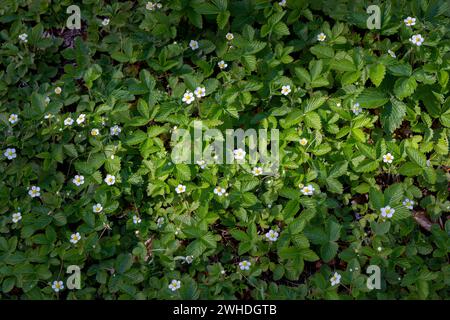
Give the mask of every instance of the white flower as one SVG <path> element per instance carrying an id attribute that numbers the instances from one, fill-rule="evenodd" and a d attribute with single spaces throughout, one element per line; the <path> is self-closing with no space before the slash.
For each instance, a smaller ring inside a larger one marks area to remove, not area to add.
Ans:
<path id="1" fill-rule="evenodd" d="M 81 238 L 80 234 L 78 232 L 73 234 L 72 233 L 70 241 L 71 243 L 76 244 Z"/>
<path id="2" fill-rule="evenodd" d="M 386 206 L 386 207 L 380 209 L 381 213 L 381 216 L 386 218 L 386 217 L 388 218 L 392 218 L 393 214 L 395 213 L 395 209 L 391 208 L 390 206 Z"/>
<path id="3" fill-rule="evenodd" d="M 174 291 L 178 290 L 181 286 L 181 281 L 179 280 L 174 280 L 176 279 L 172 280 L 168 287 L 169 287 L 170 290 Z"/>
<path id="4" fill-rule="evenodd" d="M 21 42 L 26 43 L 27 43 L 28 40 L 27 39 L 28 35 L 26 33 L 22 33 L 24 34 L 21 34 L 18 36 L 21 41 Z"/>
<path id="5" fill-rule="evenodd" d="M 183 96 L 182 101 L 189 105 L 190 104 L 195 100 L 194 94 L 192 92 L 188 91 L 187 90 Z"/>
<path id="6" fill-rule="evenodd" d="M 282 7 L 284 7 L 286 4 L 286 0 L 282 0 L 279 2 L 277 3 Z"/>
<path id="7" fill-rule="evenodd" d="M 176 190 L 177 194 L 184 193 L 186 190 L 186 186 L 185 186 L 181 184 L 179 184 L 175 189 L 175 192 Z"/>
<path id="8" fill-rule="evenodd" d="M 95 128 L 93 129 L 92 129 L 90 133 L 91 133 L 92 136 L 96 136 L 99 135 L 99 129 Z"/>
<path id="9" fill-rule="evenodd" d="M 271 230 L 265 234 L 266 238 L 270 241 L 276 241 L 279 235 L 278 232 L 274 231 L 275 230 Z"/>
<path id="10" fill-rule="evenodd" d="M 307 186 L 303 186 L 305 187 L 301 188 L 301 192 L 305 195 L 313 195 L 313 194 L 315 190 L 315 188 L 310 184 Z"/>
<path id="11" fill-rule="evenodd" d="M 396 54 L 391 50 L 389 48 L 388 53 L 392 58 L 396 58 Z"/>
<path id="12" fill-rule="evenodd" d="M 159 10 L 160 9 L 162 8 L 162 4 L 161 3 L 157 3 L 156 6 Z"/>
<path id="13" fill-rule="evenodd" d="M 59 95 L 59 93 L 60 95 L 62 91 L 61 86 L 60 88 L 59 86 L 54 89 L 55 94 Z"/>
<path id="14" fill-rule="evenodd" d="M 221 196 L 226 193 L 226 189 L 222 188 L 219 186 L 217 186 L 214 190 L 214 194 L 218 194 L 216 195 Z"/>
<path id="15" fill-rule="evenodd" d="M 411 210 L 412 210 L 414 205 L 414 201 L 409 199 L 410 198 L 405 198 L 404 202 L 403 200 L 403 205 L 407 208 Z"/>
<path id="16" fill-rule="evenodd" d="M 71 126 L 73 124 L 74 120 L 70 117 L 69 117 L 64 120 L 64 124 L 67 126 Z"/>
<path id="17" fill-rule="evenodd" d="M 94 205 L 93 208 L 93 212 L 96 213 L 100 213 L 103 209 L 102 205 L 99 203 L 98 203 Z"/>
<path id="18" fill-rule="evenodd" d="M 8 160 L 12 160 L 12 159 L 16 158 L 17 154 L 16 156 L 16 149 L 14 148 L 7 148 L 4 153 L 4 156 L 7 157 Z"/>
<path id="19" fill-rule="evenodd" d="M 206 91 L 205 87 L 197 87 L 194 92 L 194 93 L 197 97 L 198 98 L 204 97 L 206 95 Z"/>
<path id="20" fill-rule="evenodd" d="M 263 169 L 260 167 L 254 167 L 252 170 L 252 172 L 254 176 L 258 176 L 262 174 L 263 173 Z"/>
<path id="21" fill-rule="evenodd" d="M 104 18 L 102 22 L 102 25 L 105 26 L 109 25 L 110 21 L 110 19 L 106 18 Z"/>
<path id="22" fill-rule="evenodd" d="M 382 247 L 378 247 L 377 249 L 380 253 L 382 251 Z"/>
<path id="23" fill-rule="evenodd" d="M 157 5 L 152 2 L 147 2 L 146 7 L 146 9 L 151 11 L 155 9 L 155 5 Z"/>
<path id="24" fill-rule="evenodd" d="M 54 115 L 50 113 L 47 113 L 44 117 L 45 119 L 49 119 L 54 117 Z"/>
<path id="25" fill-rule="evenodd" d="M 307 145 L 308 142 L 307 139 L 303 138 L 301 139 L 300 139 L 299 143 L 303 146 Z"/>
<path id="26" fill-rule="evenodd" d="M 240 160 L 244 159 L 244 158 L 246 154 L 246 153 L 243 149 L 239 148 L 233 151 L 234 155 L 234 157 L 236 160 Z"/>
<path id="27" fill-rule="evenodd" d="M 354 114 L 357 115 L 362 112 L 362 108 L 361 108 L 359 103 L 355 103 L 352 107 L 351 109 Z"/>
<path id="28" fill-rule="evenodd" d="M 157 220 L 157 225 L 159 229 L 163 224 L 164 222 L 164 218 L 163 217 L 159 217 Z"/>
<path id="29" fill-rule="evenodd" d="M 107 174 L 106 178 L 104 180 L 107 185 L 114 185 L 114 184 L 116 180 L 116 179 L 114 175 Z"/>
<path id="30" fill-rule="evenodd" d="M 84 176 L 80 175 L 75 175 L 72 181 L 76 186 L 80 186 L 80 185 L 84 184 Z"/>
<path id="31" fill-rule="evenodd" d="M 80 124 L 84 122 L 86 117 L 86 115 L 84 114 L 80 114 L 77 119 L 76 121 L 78 125 L 79 124 Z"/>
<path id="32" fill-rule="evenodd" d="M 239 265 L 240 269 L 243 270 L 249 270 L 249 269 L 251 265 L 251 263 L 249 261 L 245 260 L 239 263 Z"/>
<path id="33" fill-rule="evenodd" d="M 121 128 L 117 125 L 114 126 L 110 128 L 110 132 L 111 136 L 118 135 L 119 135 L 120 131 L 121 133 Z"/>
<path id="34" fill-rule="evenodd" d="M 36 186 L 32 186 L 29 190 L 28 194 L 33 198 L 35 197 L 39 197 L 40 195 L 40 187 Z"/>
<path id="35" fill-rule="evenodd" d="M 135 215 L 133 217 L 133 222 L 134 224 L 138 224 L 141 223 L 141 218 Z"/>
<path id="36" fill-rule="evenodd" d="M 410 17 L 406 17 L 408 18 L 404 19 L 404 24 L 405 22 L 406 26 L 411 26 L 415 25 L 416 21 L 416 18 Z"/>
<path id="37" fill-rule="evenodd" d="M 409 41 L 418 46 L 421 46 L 424 41 L 424 38 L 419 34 L 415 35 L 413 35 L 409 40 Z"/>
<path id="38" fill-rule="evenodd" d="M 284 85 L 286 86 L 282 86 L 281 92 L 283 95 L 287 95 L 291 92 L 291 88 L 290 85 Z"/>
<path id="39" fill-rule="evenodd" d="M 50 103 L 51 100 L 50 97 L 47 96 L 45 99 L 45 103 L 47 104 Z"/>
<path id="40" fill-rule="evenodd" d="M 11 114 L 9 117 L 9 121 L 11 124 L 15 124 L 18 120 L 18 115 L 16 114 Z"/>
<path id="41" fill-rule="evenodd" d="M 394 157 L 389 153 L 385 154 L 387 155 L 383 155 L 383 162 L 388 163 L 392 163 L 394 159 Z"/>
<path id="42" fill-rule="evenodd" d="M 331 280 L 331 285 L 334 286 L 340 283 L 341 275 L 339 273 L 335 272 L 333 276 L 331 277 L 330 282 Z"/>
<path id="43" fill-rule="evenodd" d="M 195 50 L 199 48 L 199 45 L 197 41 L 195 40 L 191 40 L 189 44 L 189 45 L 192 50 Z"/>
<path id="44" fill-rule="evenodd" d="M 228 66 L 223 60 L 219 62 L 218 61 L 218 65 L 220 69 L 224 69 Z"/>
<path id="45" fill-rule="evenodd" d="M 12 216 L 12 219 L 13 223 L 18 223 L 22 218 L 22 216 L 20 212 L 16 212 L 18 213 L 14 213 Z"/>
<path id="46" fill-rule="evenodd" d="M 226 36 L 225 36 L 228 41 L 230 41 L 234 39 L 234 35 L 231 33 L 227 33 Z"/>
<path id="47" fill-rule="evenodd" d="M 326 36 L 323 32 L 317 35 L 317 40 L 322 42 L 325 41 L 326 37 Z"/>
<path id="48" fill-rule="evenodd" d="M 199 165 L 201 169 L 205 169 L 206 165 L 206 161 L 204 160 L 198 160 L 197 163 L 197 165 Z"/>
<path id="49" fill-rule="evenodd" d="M 54 281 L 52 285 L 52 289 L 56 292 L 60 292 L 59 291 L 64 289 L 64 286 L 63 281 Z"/>
<path id="50" fill-rule="evenodd" d="M 191 264 L 193 261 L 194 257 L 192 256 L 186 256 L 185 258 L 185 262 L 189 264 Z"/>

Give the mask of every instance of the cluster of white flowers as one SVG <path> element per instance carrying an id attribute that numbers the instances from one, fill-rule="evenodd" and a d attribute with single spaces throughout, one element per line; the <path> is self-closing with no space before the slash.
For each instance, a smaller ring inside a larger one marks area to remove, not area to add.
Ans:
<path id="1" fill-rule="evenodd" d="M 351 111 L 356 115 L 360 114 L 362 112 L 362 108 L 361 108 L 359 103 L 356 103 L 351 107 Z"/>
<path id="2" fill-rule="evenodd" d="M 334 286 L 340 283 L 341 275 L 339 273 L 335 272 L 333 276 L 331 277 L 330 281 L 332 286 Z"/>
<path id="3" fill-rule="evenodd" d="M 64 285 L 62 281 L 54 281 L 52 285 L 52 289 L 56 292 L 60 292 L 59 291 L 64 289 Z"/>
<path id="4" fill-rule="evenodd" d="M 245 260 L 240 262 L 239 263 L 239 268 L 242 270 L 248 270 L 250 269 L 251 263 L 249 261 Z"/>
<path id="5" fill-rule="evenodd" d="M 191 91 L 187 90 L 184 94 L 182 100 L 184 102 L 189 105 L 190 104 L 195 100 L 194 94 Z"/>
<path id="6" fill-rule="evenodd" d="M 217 186 L 214 190 L 214 194 L 218 195 L 219 197 L 225 194 L 226 193 L 226 189 L 219 186 Z"/>
<path id="7" fill-rule="evenodd" d="M 181 184 L 179 184 L 175 189 L 175 190 L 177 193 L 178 194 L 184 193 L 186 190 L 186 186 Z"/>
<path id="8" fill-rule="evenodd" d="M 246 153 L 243 149 L 239 148 L 233 151 L 235 161 L 236 160 L 243 160 L 245 157 Z"/>
<path id="9" fill-rule="evenodd" d="M 161 9 L 162 8 L 162 4 L 160 3 L 147 2 L 146 7 L 147 10 L 152 11 L 157 9 Z"/>
<path id="10" fill-rule="evenodd" d="M 28 193 L 32 198 L 37 197 L 41 196 L 40 195 L 40 187 L 36 186 L 32 186 L 29 190 Z"/>
<path id="11" fill-rule="evenodd" d="M 76 186 L 80 186 L 80 185 L 84 184 L 84 176 L 80 175 L 75 175 L 72 181 Z"/>
<path id="12" fill-rule="evenodd" d="M 114 185 L 116 180 L 116 177 L 113 175 L 107 174 L 106 178 L 104 180 L 107 185 Z"/>
<path id="13" fill-rule="evenodd" d="M 284 85 L 283 87 L 282 85 L 281 93 L 286 96 L 287 95 L 291 92 L 291 88 L 290 85 Z"/>
<path id="14" fill-rule="evenodd" d="M 380 209 L 381 213 L 381 216 L 385 218 L 392 218 L 393 214 L 395 213 L 395 209 L 394 209 L 389 206 L 385 206 L 387 207 L 384 207 Z"/>
<path id="15" fill-rule="evenodd" d="M 8 117 L 10 118 L 8 119 L 11 124 L 15 124 L 19 119 L 17 114 L 12 114 Z"/>
<path id="16" fill-rule="evenodd" d="M 7 148 L 4 153 L 4 155 L 8 160 L 12 160 L 12 159 L 16 158 L 17 154 L 16 153 L 16 149 L 14 148 Z"/>
<path id="17" fill-rule="evenodd" d="M 322 42 L 326 40 L 326 36 L 322 31 L 321 33 L 317 35 L 317 40 Z"/>
<path id="18" fill-rule="evenodd" d="M 315 190 L 315 188 L 310 184 L 306 186 L 303 186 L 301 183 L 299 186 L 303 195 L 313 195 Z"/>
<path id="19" fill-rule="evenodd" d="M 222 61 L 218 62 L 218 67 L 221 69 L 223 69 L 227 68 L 228 65 L 226 64 L 224 60 L 220 60 Z"/>
<path id="20" fill-rule="evenodd" d="M 28 42 L 28 35 L 25 33 L 23 33 L 19 35 L 18 38 L 19 38 L 21 42 L 26 43 Z"/>
<path id="21" fill-rule="evenodd" d="M 13 223 L 18 223 L 22 218 L 22 216 L 20 212 L 16 212 L 18 213 L 14 213 L 12 216 L 12 219 Z"/>
<path id="22" fill-rule="evenodd" d="M 390 154 L 392 153 L 388 153 L 385 155 L 383 155 L 383 162 L 388 163 L 389 163 L 389 164 L 393 162 L 394 158 L 395 157 Z"/>
<path id="23" fill-rule="evenodd" d="M 79 232 L 75 232 L 77 233 L 72 234 L 70 240 L 71 243 L 75 244 L 79 241 L 81 240 L 81 236 L 80 236 Z"/>
<path id="24" fill-rule="evenodd" d="M 272 229 L 270 231 L 265 234 L 265 236 L 268 240 L 273 242 L 277 240 L 279 235 L 279 233 Z"/>
<path id="25" fill-rule="evenodd" d="M 96 203 L 98 204 L 93 205 L 93 211 L 94 213 L 98 213 L 102 212 L 103 208 L 101 204 L 100 203 Z"/>
<path id="26" fill-rule="evenodd" d="M 409 199 L 410 198 L 405 198 L 405 199 L 402 204 L 408 209 L 412 210 L 414 205 L 414 201 Z"/>
<path id="27" fill-rule="evenodd" d="M 174 291 L 178 290 L 181 286 L 181 281 L 179 280 L 173 279 L 175 280 L 172 280 L 168 287 L 169 287 L 170 290 Z"/>

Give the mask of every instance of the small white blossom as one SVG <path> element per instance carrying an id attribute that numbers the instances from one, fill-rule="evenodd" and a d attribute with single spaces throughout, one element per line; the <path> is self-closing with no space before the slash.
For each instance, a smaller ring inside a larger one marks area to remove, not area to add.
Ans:
<path id="1" fill-rule="evenodd" d="M 134 224 L 138 224 L 141 223 L 141 218 L 135 215 L 133 217 L 133 222 Z"/>
<path id="2" fill-rule="evenodd" d="M 240 269 L 243 270 L 249 270 L 251 265 L 251 263 L 249 261 L 245 260 L 243 262 L 242 260 L 239 264 Z"/>
<path id="3" fill-rule="evenodd" d="M 185 186 L 181 184 L 179 184 L 175 189 L 175 190 L 177 193 L 178 194 L 184 193 L 186 190 L 186 186 Z"/>
<path id="4" fill-rule="evenodd" d="M 305 187 L 301 188 L 301 192 L 305 195 L 313 195 L 315 190 L 315 188 L 310 184 L 307 186 L 303 186 Z"/>
<path id="5" fill-rule="evenodd" d="M 60 292 L 59 291 L 64 289 L 64 286 L 63 281 L 54 281 L 52 285 L 52 289 L 56 292 Z"/>
<path id="6" fill-rule="evenodd" d="M 228 41 L 230 41 L 234 39 L 234 35 L 231 33 L 227 33 L 226 36 L 225 36 Z"/>
<path id="7" fill-rule="evenodd" d="M 380 253 L 382 251 L 382 247 L 378 247 L 377 249 Z"/>
<path id="8" fill-rule="evenodd" d="M 40 195 L 40 187 L 36 186 L 32 186 L 29 190 L 28 193 L 32 198 L 37 197 L 41 196 Z"/>
<path id="9" fill-rule="evenodd" d="M 262 174 L 263 173 L 263 169 L 260 167 L 254 167 L 252 170 L 252 172 L 254 176 L 258 176 Z"/>
<path id="10" fill-rule="evenodd" d="M 99 203 L 95 204 L 93 207 L 93 211 L 94 213 L 98 213 L 102 212 L 103 208 L 101 204 Z"/>
<path id="11" fill-rule="evenodd" d="M 411 210 L 412 210 L 414 205 L 414 201 L 409 199 L 410 198 L 405 198 L 404 202 L 403 200 L 403 205 L 407 208 Z"/>
<path id="12" fill-rule="evenodd" d="M 234 158 L 237 160 L 241 160 L 245 158 L 246 153 L 243 149 L 239 148 L 233 151 L 234 155 Z"/>
<path id="13" fill-rule="evenodd" d="M 64 120 L 64 124 L 67 126 L 71 126 L 73 124 L 74 120 L 70 117 L 69 117 Z"/>
<path id="14" fill-rule="evenodd" d="M 169 287 L 170 290 L 174 291 L 178 290 L 181 286 L 181 281 L 179 280 L 174 280 L 176 279 L 172 280 L 168 287 Z"/>
<path id="15" fill-rule="evenodd" d="M 192 92 L 188 91 L 186 91 L 183 96 L 182 101 L 189 105 L 190 104 L 195 100 L 194 94 Z"/>
<path id="16" fill-rule="evenodd" d="M 28 35 L 25 33 L 23 33 L 19 35 L 18 38 L 19 38 L 21 42 L 26 43 L 27 43 L 28 39 L 27 41 Z"/>
<path id="17" fill-rule="evenodd" d="M 330 281 L 332 286 L 334 286 L 340 283 L 341 275 L 339 273 L 335 272 L 333 276 L 331 277 Z"/>
<path id="18" fill-rule="evenodd" d="M 197 163 L 197 165 L 199 165 L 201 169 L 205 169 L 206 165 L 206 161 L 204 160 L 198 160 Z"/>
<path id="19" fill-rule="evenodd" d="M 290 85 L 286 85 L 282 86 L 281 92 L 283 95 L 287 95 L 291 92 L 291 88 Z"/>
<path id="20" fill-rule="evenodd" d="M 56 116 L 52 115 L 54 114 L 48 113 L 44 116 L 44 119 L 50 119 Z"/>
<path id="21" fill-rule="evenodd" d="M 392 58 L 396 58 L 396 54 L 391 50 L 389 48 L 388 53 Z"/>
<path id="22" fill-rule="evenodd" d="M 93 129 L 92 129 L 90 133 L 92 136 L 96 136 L 99 135 L 99 129 L 95 128 Z"/>
<path id="23" fill-rule="evenodd" d="M 416 23 L 416 18 L 410 17 L 406 17 L 408 18 L 404 19 L 404 24 L 405 22 L 406 26 L 414 26 Z"/>
<path id="24" fill-rule="evenodd" d="M 18 223 L 22 218 L 22 216 L 20 212 L 16 212 L 18 213 L 14 213 L 12 216 L 12 219 L 13 223 Z"/>
<path id="25" fill-rule="evenodd" d="M 77 124 L 81 124 L 85 121 L 86 115 L 84 114 L 80 114 L 77 119 L 77 121 L 76 119 Z"/>
<path id="26" fill-rule="evenodd" d="M 121 133 L 121 128 L 117 125 L 116 125 L 110 128 L 110 134 L 111 136 L 118 135 L 119 135 L 120 131 Z"/>
<path id="27" fill-rule="evenodd" d="M 381 216 L 385 218 L 392 218 L 393 214 L 395 213 L 395 209 L 391 208 L 390 206 L 386 206 L 386 207 L 380 209 L 381 213 Z"/>
<path id="28" fill-rule="evenodd" d="M 47 96 L 45 99 L 45 103 L 48 104 L 49 104 L 51 100 L 50 97 Z"/>
<path id="29" fill-rule="evenodd" d="M 326 37 L 326 36 L 323 32 L 317 35 L 317 40 L 322 42 L 325 41 Z"/>
<path id="30" fill-rule="evenodd" d="M 192 50 L 195 50 L 199 48 L 199 45 L 197 41 L 195 40 L 191 40 L 189 44 L 189 45 Z"/>
<path id="31" fill-rule="evenodd" d="M 277 3 L 282 7 L 284 7 L 286 4 L 286 0 L 282 0 L 279 2 Z"/>
<path id="32" fill-rule="evenodd" d="M 273 242 L 277 240 L 279 235 L 279 233 L 273 230 L 268 231 L 265 235 L 268 240 Z"/>
<path id="33" fill-rule="evenodd" d="M 164 223 L 164 219 L 163 217 L 159 217 L 157 220 L 157 225 L 159 229 Z"/>
<path id="34" fill-rule="evenodd" d="M 60 88 L 59 86 L 54 89 L 55 94 L 59 95 L 59 93 L 60 95 L 62 91 L 61 86 Z"/>
<path id="35" fill-rule="evenodd" d="M 389 153 L 385 154 L 387 155 L 383 155 L 383 162 L 388 163 L 392 163 L 394 159 L 394 157 Z"/>
<path id="36" fill-rule="evenodd" d="M 218 65 L 220 69 L 224 69 L 227 68 L 228 65 L 222 60 L 223 61 L 218 62 Z"/>
<path id="37" fill-rule="evenodd" d="M 81 238 L 80 234 L 78 232 L 73 234 L 72 233 L 70 241 L 71 243 L 76 244 Z"/>
<path id="38" fill-rule="evenodd" d="M 106 18 L 104 18 L 102 22 L 102 25 L 105 26 L 109 25 L 110 21 L 110 19 Z"/>
<path id="39" fill-rule="evenodd" d="M 421 46 L 424 41 L 424 38 L 419 34 L 415 35 L 413 35 L 409 40 L 409 41 L 418 46 Z"/>
<path id="40" fill-rule="evenodd" d="M 300 139 L 299 143 L 301 144 L 299 145 L 306 146 L 308 142 L 307 139 L 303 138 L 301 139 Z"/>
<path id="41" fill-rule="evenodd" d="M 185 258 L 185 262 L 189 264 L 191 264 L 193 261 L 194 257 L 192 255 L 190 256 L 186 256 Z"/>
<path id="42" fill-rule="evenodd" d="M 17 114 L 12 114 L 8 117 L 10 118 L 8 119 L 11 124 L 15 124 L 18 120 L 19 119 Z"/>
<path id="43" fill-rule="evenodd" d="M 226 189 L 223 188 L 219 186 L 217 186 L 214 190 L 214 194 L 219 195 L 217 196 L 221 196 L 226 193 Z"/>
<path id="44" fill-rule="evenodd" d="M 75 176 L 72 181 L 76 186 L 80 186 L 80 185 L 84 184 L 84 176 L 80 175 L 75 175 Z"/>
<path id="45" fill-rule="evenodd" d="M 362 108 L 361 108 L 359 103 L 356 103 L 352 106 L 351 111 L 356 115 L 357 115 L 361 113 L 362 112 Z"/>
<path id="46" fill-rule="evenodd" d="M 198 99 L 199 98 L 204 97 L 206 95 L 206 91 L 205 87 L 197 87 L 194 92 L 194 93 Z"/>
<path id="47" fill-rule="evenodd" d="M 4 156 L 7 157 L 8 160 L 11 160 L 17 157 L 16 153 L 16 149 L 14 148 L 7 148 L 4 153 Z"/>
<path id="48" fill-rule="evenodd" d="M 116 180 L 116 179 L 114 175 L 107 174 L 106 178 L 104 180 L 107 185 L 114 185 L 114 184 Z"/>

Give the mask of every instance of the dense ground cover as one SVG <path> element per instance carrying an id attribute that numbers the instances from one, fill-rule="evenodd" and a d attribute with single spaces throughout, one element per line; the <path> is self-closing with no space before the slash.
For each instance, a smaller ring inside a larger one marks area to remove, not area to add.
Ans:
<path id="1" fill-rule="evenodd" d="M 395 1 L 380 3 L 381 29 L 369 29 L 367 23 L 367 1 L 172 0 L 149 3 L 142 1 L 81 1 L 81 29 L 65 28 L 71 1 L 40 1 L 6 0 L 0 8 L 0 246 L 0 299 L 447 299 L 450 274 L 448 256 L 450 223 L 449 170 L 450 101 L 449 97 L 450 47 L 450 6 L 448 1 Z M 280 171 L 268 176 L 265 164 L 174 164 L 170 158 L 174 144 L 170 138 L 176 130 L 192 128 L 194 120 L 202 120 L 209 128 L 279 129 Z M 370 290 L 366 285 L 368 265 L 380 267 L 382 288 Z M 67 288 L 68 266 L 80 267 L 81 289 Z"/>

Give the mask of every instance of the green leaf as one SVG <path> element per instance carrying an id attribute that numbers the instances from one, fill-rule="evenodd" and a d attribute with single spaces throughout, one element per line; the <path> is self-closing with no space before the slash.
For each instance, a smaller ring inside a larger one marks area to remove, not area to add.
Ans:
<path id="1" fill-rule="evenodd" d="M 394 88 L 394 92 L 397 98 L 401 100 L 412 95 L 417 87 L 417 84 L 415 78 L 411 77 L 409 78 L 399 78 L 395 83 Z"/>
<path id="2" fill-rule="evenodd" d="M 426 167 L 426 157 L 418 150 L 411 147 L 407 147 L 406 150 L 406 152 L 411 160 L 418 165 L 423 168 Z"/>
<path id="3" fill-rule="evenodd" d="M 378 89 L 372 88 L 367 88 L 357 97 L 356 101 L 360 104 L 361 107 L 368 108 L 376 108 L 381 106 L 387 103 L 389 100 L 384 91 Z"/>
<path id="4" fill-rule="evenodd" d="M 406 114 L 406 105 L 402 102 L 396 99 L 392 98 L 389 104 L 384 107 L 381 116 L 381 122 L 386 132 L 390 134 L 394 132 L 398 128 L 400 127 Z"/>
<path id="5" fill-rule="evenodd" d="M 369 77 L 373 84 L 377 87 L 380 85 L 384 78 L 386 71 L 386 66 L 385 68 L 384 64 L 378 63 L 376 64 L 372 64 L 369 68 Z"/>

